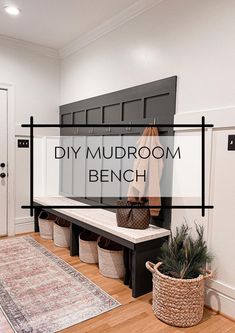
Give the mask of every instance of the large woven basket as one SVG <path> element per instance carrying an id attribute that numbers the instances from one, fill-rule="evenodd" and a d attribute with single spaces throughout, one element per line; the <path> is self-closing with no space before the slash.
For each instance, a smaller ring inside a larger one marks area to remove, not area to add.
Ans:
<path id="1" fill-rule="evenodd" d="M 162 263 L 160 262 L 155 265 L 150 262 L 146 262 L 146 267 L 153 275 L 153 294 L 152 309 L 157 318 L 158 318 L 164 322 L 173 326 L 186 327 L 194 326 L 200 322 L 203 316 L 204 302 L 204 297 L 205 279 L 211 277 L 212 273 L 210 272 L 206 275 L 201 275 L 193 279 L 178 279 L 167 276 L 161 273 L 158 269 Z"/>
<path id="2" fill-rule="evenodd" d="M 99 270 L 102 275 L 111 278 L 123 278 L 125 274 L 125 268 L 124 263 L 123 252 L 122 248 L 116 247 L 115 250 L 106 249 L 101 246 L 103 246 L 99 238 L 98 243 L 98 252 Z"/>
<path id="3" fill-rule="evenodd" d="M 94 234 L 95 233 L 89 234 L 85 232 L 82 232 L 79 236 L 79 257 L 82 262 L 89 263 L 98 263 L 98 252 L 97 245 L 98 235 Z"/>

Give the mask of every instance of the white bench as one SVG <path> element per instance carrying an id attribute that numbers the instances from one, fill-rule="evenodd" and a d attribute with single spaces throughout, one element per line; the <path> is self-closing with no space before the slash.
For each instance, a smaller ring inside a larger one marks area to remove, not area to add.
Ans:
<path id="1" fill-rule="evenodd" d="M 163 242 L 170 233 L 170 231 L 153 225 L 144 230 L 139 230 L 123 228 L 117 226 L 116 217 L 116 213 L 103 209 L 92 208 L 88 205 L 65 197 L 52 198 L 48 197 L 34 198 L 34 205 L 38 205 L 35 209 L 35 231 L 38 231 L 38 216 L 41 210 L 43 209 L 65 219 L 71 223 L 71 234 L 70 255 L 78 255 L 78 236 L 82 229 L 87 229 L 116 242 L 124 246 L 124 255 L 126 271 L 125 283 L 129 285 L 132 289 L 133 298 L 139 296 L 151 290 L 152 285 L 151 276 L 145 267 L 146 260 L 156 261 L 159 254 L 159 249 Z M 69 208 L 67 207 L 79 206 L 79 208 Z"/>

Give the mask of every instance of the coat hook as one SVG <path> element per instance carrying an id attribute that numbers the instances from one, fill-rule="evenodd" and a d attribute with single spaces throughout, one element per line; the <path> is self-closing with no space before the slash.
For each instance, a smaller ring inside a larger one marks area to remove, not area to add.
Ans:
<path id="1" fill-rule="evenodd" d="M 131 126 L 127 127 L 126 128 L 127 131 L 131 131 Z M 133 122 L 129 121 L 129 125 L 133 124 L 131 123 Z"/>

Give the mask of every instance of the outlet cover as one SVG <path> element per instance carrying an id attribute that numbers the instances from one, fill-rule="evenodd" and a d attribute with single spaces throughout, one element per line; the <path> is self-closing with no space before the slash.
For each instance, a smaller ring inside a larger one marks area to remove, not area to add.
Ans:
<path id="1" fill-rule="evenodd" d="M 18 139 L 18 148 L 29 148 L 29 140 L 27 139 Z"/>
<path id="2" fill-rule="evenodd" d="M 234 150 L 235 150 L 235 135 L 229 135 L 228 138 L 228 149 L 229 151 Z"/>

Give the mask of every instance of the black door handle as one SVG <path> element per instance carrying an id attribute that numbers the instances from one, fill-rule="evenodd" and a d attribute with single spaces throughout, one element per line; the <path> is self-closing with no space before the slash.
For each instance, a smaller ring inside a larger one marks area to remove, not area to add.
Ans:
<path id="1" fill-rule="evenodd" d="M 6 176 L 6 174 L 5 173 L 1 173 L 0 176 L 1 178 L 5 178 Z"/>
<path id="2" fill-rule="evenodd" d="M 6 167 L 5 166 L 5 163 L 1 163 L 0 166 L 2 168 Z"/>

